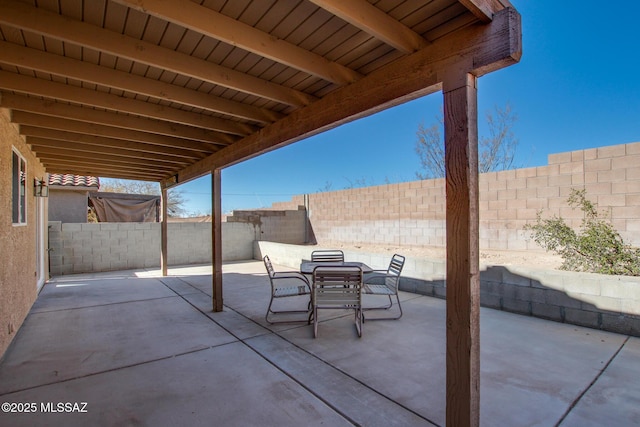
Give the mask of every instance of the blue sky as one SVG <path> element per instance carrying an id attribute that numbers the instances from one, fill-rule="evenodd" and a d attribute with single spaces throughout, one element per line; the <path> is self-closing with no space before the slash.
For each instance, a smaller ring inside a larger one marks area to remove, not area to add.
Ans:
<path id="1" fill-rule="evenodd" d="M 602 1 L 511 0 L 522 16 L 523 34 L 523 55 L 520 63 L 480 78 L 478 91 L 479 135 L 486 135 L 485 114 L 496 106 L 503 108 L 508 102 L 518 117 L 513 130 L 518 142 L 516 165 L 524 167 L 546 165 L 547 154 L 640 141 L 640 47 L 636 30 L 640 13 L 640 2 L 628 0 L 613 7 L 603 7 Z M 265 207 L 276 201 L 289 200 L 292 195 L 317 192 L 327 188 L 338 190 L 349 187 L 415 180 L 420 167 L 415 151 L 416 131 L 420 123 L 434 124 L 441 108 L 442 95 L 437 93 L 351 123 L 223 170 L 222 175 L 222 211 Z M 210 180 L 209 176 L 178 186 L 187 201 L 186 209 L 193 213 L 211 213 Z"/>

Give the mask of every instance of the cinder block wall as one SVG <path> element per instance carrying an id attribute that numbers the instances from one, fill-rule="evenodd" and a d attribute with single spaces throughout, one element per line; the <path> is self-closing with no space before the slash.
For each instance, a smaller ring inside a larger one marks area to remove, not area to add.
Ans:
<path id="1" fill-rule="evenodd" d="M 142 268 L 157 268 L 160 264 L 161 231 L 159 223 L 71 223 L 49 222 L 49 245 L 54 250 L 50 253 L 51 275 L 56 275 Z M 168 265 L 185 265 L 211 262 L 211 223 L 185 223 L 168 223 Z M 223 261 L 253 259 L 253 244 L 256 232 L 254 226 L 246 223 L 222 223 Z"/>
<path id="2" fill-rule="evenodd" d="M 569 207 L 566 200 L 572 189 L 586 189 L 588 198 L 597 204 L 599 208 L 609 211 L 613 224 L 629 244 L 640 247 L 640 148 L 640 142 L 550 155 L 547 166 L 481 174 L 479 182 L 480 198 L 480 245 L 482 249 L 513 250 L 542 250 L 532 241 L 528 240 L 524 225 L 535 221 L 537 212 L 543 209 L 545 218 L 555 215 L 563 216 L 573 227 L 580 227 L 582 213 Z M 308 208 L 311 231 L 319 244 L 346 243 L 374 243 L 404 246 L 445 246 L 445 195 L 444 178 L 330 192 L 309 194 L 306 202 L 303 195 L 293 197 L 291 201 L 273 204 L 272 209 L 295 209 L 302 204 Z"/>
<path id="3" fill-rule="evenodd" d="M 299 244 L 306 243 L 306 225 L 307 221 L 306 212 L 303 207 L 298 206 L 289 210 L 240 210 L 234 211 L 232 215 L 227 217 L 227 223 L 246 223 L 253 224 L 256 229 L 256 233 L 255 240 L 263 240 L 294 244 Z"/>

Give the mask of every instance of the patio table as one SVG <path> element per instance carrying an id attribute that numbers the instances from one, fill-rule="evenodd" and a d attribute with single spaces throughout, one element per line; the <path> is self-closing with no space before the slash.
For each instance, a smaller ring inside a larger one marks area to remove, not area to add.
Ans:
<path id="1" fill-rule="evenodd" d="M 364 263 L 360 262 L 321 262 L 303 261 L 300 266 L 300 272 L 303 274 L 313 274 L 314 269 L 318 266 L 331 267 L 360 267 L 363 273 L 370 273 L 374 270 L 368 266 Z"/>

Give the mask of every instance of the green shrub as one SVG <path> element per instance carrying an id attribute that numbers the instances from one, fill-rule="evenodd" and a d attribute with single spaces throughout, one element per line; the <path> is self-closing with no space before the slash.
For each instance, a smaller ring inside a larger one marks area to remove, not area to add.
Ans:
<path id="1" fill-rule="evenodd" d="M 554 252 L 562 257 L 563 261 L 561 268 L 566 270 L 606 274 L 640 276 L 640 249 L 627 246 L 620 235 L 603 215 L 597 211 L 596 206 L 586 198 L 586 191 L 573 189 L 567 201 L 571 207 L 580 209 L 585 215 L 578 234 L 568 226 L 562 218 L 554 215 L 551 219 L 542 219 L 542 211 L 538 212 L 536 223 L 527 225 L 525 229 L 531 231 L 533 240 L 546 250 Z"/>

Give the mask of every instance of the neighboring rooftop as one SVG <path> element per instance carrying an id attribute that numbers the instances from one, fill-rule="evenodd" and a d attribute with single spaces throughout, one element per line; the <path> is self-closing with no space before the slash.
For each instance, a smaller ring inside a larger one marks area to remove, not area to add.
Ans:
<path id="1" fill-rule="evenodd" d="M 90 176 L 82 176 L 71 174 L 50 174 L 49 177 L 48 185 L 62 186 L 69 187 L 95 187 L 99 188 L 100 183 L 98 177 Z"/>

